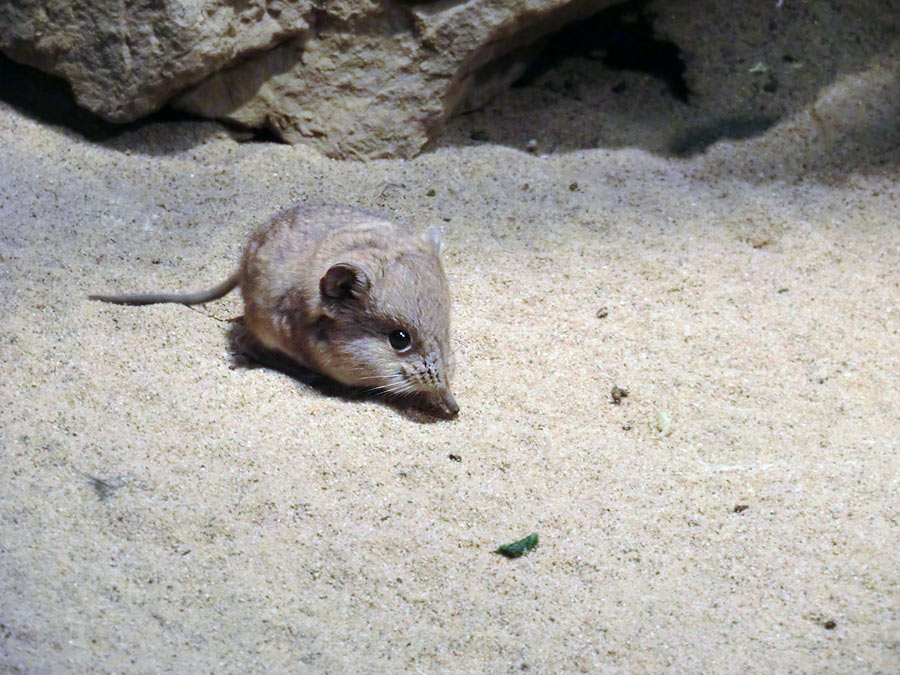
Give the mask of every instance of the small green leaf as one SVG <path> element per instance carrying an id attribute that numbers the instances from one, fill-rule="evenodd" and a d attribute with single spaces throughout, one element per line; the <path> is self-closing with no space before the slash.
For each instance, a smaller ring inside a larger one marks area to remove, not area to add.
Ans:
<path id="1" fill-rule="evenodd" d="M 526 537 L 515 542 L 506 544 L 499 547 L 494 552 L 502 555 L 508 558 L 517 558 L 529 552 L 537 546 L 538 542 L 538 537 L 537 533 L 532 533 Z"/>

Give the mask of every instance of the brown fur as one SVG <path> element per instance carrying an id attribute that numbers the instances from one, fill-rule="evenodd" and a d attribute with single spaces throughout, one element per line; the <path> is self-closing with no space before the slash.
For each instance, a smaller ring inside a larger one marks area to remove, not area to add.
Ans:
<path id="1" fill-rule="evenodd" d="M 239 284 L 245 304 L 245 324 L 251 336 L 263 347 L 282 354 L 345 385 L 375 390 L 397 396 L 419 396 L 450 418 L 459 411 L 449 388 L 451 357 L 449 345 L 449 288 L 440 263 L 440 232 L 433 227 L 421 236 L 407 233 L 382 217 L 348 207 L 296 205 L 280 211 L 252 236 L 246 248 L 238 271 L 227 281 L 208 291 L 187 295 L 148 294 L 125 296 L 90 296 L 95 299 L 122 304 L 151 304 L 159 301 L 198 304 L 222 297 Z M 391 334 L 402 330 L 410 339 L 409 347 L 399 350 L 391 344 Z"/>

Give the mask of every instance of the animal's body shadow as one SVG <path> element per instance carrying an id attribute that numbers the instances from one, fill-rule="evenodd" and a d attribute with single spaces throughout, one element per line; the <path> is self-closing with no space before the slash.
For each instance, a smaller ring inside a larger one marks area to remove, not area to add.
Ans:
<path id="1" fill-rule="evenodd" d="M 249 334 L 242 316 L 230 320 L 231 326 L 227 333 L 228 345 L 232 360 L 232 369 L 252 369 L 258 367 L 268 368 L 287 375 L 299 383 L 321 395 L 351 401 L 371 401 L 390 408 L 413 421 L 424 424 L 442 421 L 443 417 L 439 412 L 420 399 L 411 397 L 401 399 L 388 397 L 378 393 L 343 385 L 317 372 L 302 366 L 278 352 L 264 348 Z"/>

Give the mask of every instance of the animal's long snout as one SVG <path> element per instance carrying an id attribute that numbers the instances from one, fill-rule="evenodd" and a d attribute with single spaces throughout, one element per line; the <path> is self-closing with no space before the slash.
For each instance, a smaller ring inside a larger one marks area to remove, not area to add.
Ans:
<path id="1" fill-rule="evenodd" d="M 455 418 L 458 414 L 460 409 L 455 399 L 451 393 L 447 392 L 442 395 L 442 396 L 436 403 L 439 410 L 449 419 Z"/>

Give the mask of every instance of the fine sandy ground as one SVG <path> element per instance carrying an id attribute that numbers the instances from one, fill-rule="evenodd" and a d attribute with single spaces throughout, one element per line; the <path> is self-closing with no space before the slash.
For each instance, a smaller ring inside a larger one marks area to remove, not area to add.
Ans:
<path id="1" fill-rule="evenodd" d="M 687 63 L 692 102 L 678 102 L 650 75 L 606 71 L 596 61 L 575 61 L 453 123 L 437 147 L 413 161 L 336 162 L 299 147 L 241 142 L 215 123 L 156 121 L 93 141 L 18 104 L 0 103 L 0 666 L 4 672 L 599 672 L 900 672 L 900 99 L 900 54 L 877 3 L 843 14 L 827 2 L 755 3 L 758 16 L 715 15 L 714 2 L 690 21 L 672 4 L 658 22 L 683 42 L 711 38 Z M 453 288 L 458 420 L 431 422 L 376 401 L 332 397 L 275 371 L 233 364 L 228 321 L 242 314 L 238 294 L 200 308 L 111 306 L 86 300 L 88 292 L 203 288 L 231 272 L 246 234 L 278 207 L 295 201 L 332 201 L 374 208 L 416 225 L 444 227 L 446 269 Z M 510 561 L 491 551 L 534 531 L 541 541 L 532 554 Z M 628 397 L 613 405 L 612 387 L 627 388 Z"/>

